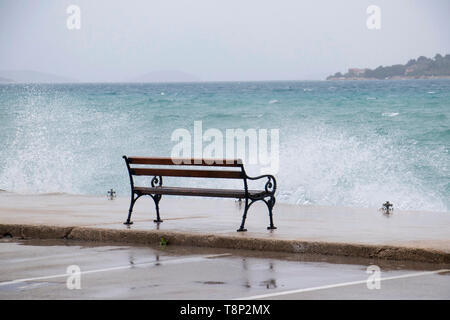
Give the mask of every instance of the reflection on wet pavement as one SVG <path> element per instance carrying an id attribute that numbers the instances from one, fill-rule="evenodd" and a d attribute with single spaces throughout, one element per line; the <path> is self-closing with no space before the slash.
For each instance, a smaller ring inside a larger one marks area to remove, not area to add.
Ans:
<path id="1" fill-rule="evenodd" d="M 424 270 L 435 270 L 447 267 L 443 265 L 363 259 L 345 259 L 341 257 L 308 256 L 296 254 L 266 253 L 251 251 L 196 248 L 168 246 L 162 248 L 158 246 L 151 247 L 147 246 L 96 245 L 92 243 L 64 241 L 16 241 L 12 239 L 1 239 L 0 244 L 0 299 L 71 299 L 75 298 L 104 299 L 231 299 L 285 291 L 367 279 L 367 266 L 375 264 L 381 267 L 383 277 L 397 276 Z M 381 290 L 369 290 L 363 286 L 347 287 L 324 297 L 328 299 L 401 298 L 450 298 L 450 274 L 441 273 L 419 278 L 414 278 L 402 281 L 394 280 L 383 285 Z M 81 270 L 81 290 L 67 290 L 65 270 L 70 265 L 78 265 Z M 295 296 L 289 298 L 313 298 L 323 296 L 327 290 Z M 26 281 L 6 283 L 18 279 L 26 279 Z"/>

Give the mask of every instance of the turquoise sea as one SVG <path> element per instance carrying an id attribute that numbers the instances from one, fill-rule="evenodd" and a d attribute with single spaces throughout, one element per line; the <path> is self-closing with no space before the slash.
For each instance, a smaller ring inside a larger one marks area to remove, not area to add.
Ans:
<path id="1" fill-rule="evenodd" d="M 56 192 L 106 195 L 107 190 L 114 188 L 118 195 L 129 195 L 129 182 L 122 155 L 169 156 L 175 142 L 171 141 L 171 133 L 178 128 L 193 130 L 194 121 L 202 120 L 203 129 L 216 128 L 224 131 L 228 128 L 280 129 L 280 169 L 277 175 L 279 202 L 338 206 L 379 207 L 386 200 L 393 202 L 396 208 L 417 210 L 450 211 L 450 80 L 415 80 L 385 81 L 335 81 L 178 83 L 167 84 L 0 84 L 0 189 L 25 193 L 43 193 Z"/>

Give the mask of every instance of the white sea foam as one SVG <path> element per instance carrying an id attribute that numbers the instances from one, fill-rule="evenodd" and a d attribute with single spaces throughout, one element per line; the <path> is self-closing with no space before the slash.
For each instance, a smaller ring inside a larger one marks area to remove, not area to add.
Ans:
<path id="1" fill-rule="evenodd" d="M 390 117 L 394 117 L 400 114 L 397 112 L 384 112 L 386 113 L 382 113 L 382 116 Z"/>
<path id="2" fill-rule="evenodd" d="M 360 99 L 348 99 L 344 105 L 335 108 L 331 99 L 323 105 L 321 100 L 303 92 L 303 88 L 298 88 L 299 93 L 293 105 L 289 106 L 290 98 L 284 99 L 286 92 L 271 93 L 272 100 L 284 101 L 278 108 L 264 102 L 269 100 L 265 94 L 257 97 L 257 106 L 252 97 L 237 107 L 231 97 L 197 98 L 189 100 L 189 94 L 179 93 L 184 99 L 182 108 L 176 101 L 166 101 L 164 106 L 147 100 L 148 90 L 144 86 L 142 95 L 101 95 L 101 89 L 92 90 L 94 99 L 86 99 L 85 89 L 71 89 L 66 93 L 56 90 L 41 91 L 28 86 L 5 103 L 3 92 L 0 98 L 0 118 L 3 122 L 0 128 L 1 149 L 0 166 L 0 188 L 11 191 L 41 193 L 51 192 L 103 194 L 112 187 L 121 195 L 129 194 L 129 182 L 121 155 L 125 154 L 163 156 L 171 153 L 170 135 L 175 128 L 188 127 L 197 119 L 208 117 L 204 127 L 239 128 L 280 128 L 280 170 L 277 176 L 278 186 L 277 201 L 302 204 L 312 204 L 379 208 L 386 200 L 393 202 L 396 208 L 438 211 L 449 211 L 448 196 L 448 182 L 449 172 L 448 149 L 440 136 L 433 135 L 432 123 L 440 126 L 447 120 L 446 109 L 437 109 L 439 117 L 413 116 L 414 106 L 404 106 L 388 103 L 378 106 L 370 106 L 370 112 L 387 117 L 395 117 L 401 114 L 405 121 L 401 132 L 389 121 L 367 121 L 365 106 L 359 109 Z M 426 132 L 431 132 L 424 138 L 434 141 L 431 145 L 419 139 L 424 135 L 416 122 L 428 121 Z M 424 89 L 421 97 L 435 100 L 439 96 L 429 96 Z M 410 136 L 407 128 L 420 129 Z M 191 185 L 202 185 L 203 181 L 196 179 Z M 162 88 L 151 91 L 157 95 L 162 92 Z M 208 182 L 212 188 L 216 181 Z M 229 180 L 222 185 L 228 188 Z M 386 103 L 384 98 L 378 103 Z M 427 115 L 433 111 L 428 108 Z"/>
<path id="3" fill-rule="evenodd" d="M 58 192 L 76 194 L 83 194 L 90 193 L 100 173 L 104 171 L 109 160 L 105 149 L 110 149 L 108 136 L 113 136 L 117 122 L 123 122 L 124 118 L 97 112 L 90 107 L 74 106 L 78 102 L 62 97 L 57 97 L 49 102 L 43 99 L 40 92 L 34 89 L 22 98 L 20 110 L 14 123 L 15 131 L 12 140 L 2 152 L 8 156 L 0 173 L 0 185 L 7 190 L 25 193 L 49 193 Z"/>
<path id="4" fill-rule="evenodd" d="M 411 150 L 409 146 L 397 149 L 391 148 L 394 144 L 391 138 L 374 135 L 363 138 L 346 131 L 322 125 L 299 127 L 297 134 L 288 137 L 281 146 L 280 171 L 278 177 L 284 186 L 279 196 L 280 200 L 300 204 L 306 204 L 317 203 L 318 198 L 322 204 L 341 206 L 368 207 L 378 208 L 387 200 L 395 204 L 397 208 L 404 209 L 419 208 L 434 211 L 447 211 L 446 205 L 435 191 L 425 186 L 417 174 L 409 169 L 416 162 L 435 167 L 436 162 L 442 162 L 442 156 L 436 153 L 433 160 L 426 153 L 422 153 Z"/>

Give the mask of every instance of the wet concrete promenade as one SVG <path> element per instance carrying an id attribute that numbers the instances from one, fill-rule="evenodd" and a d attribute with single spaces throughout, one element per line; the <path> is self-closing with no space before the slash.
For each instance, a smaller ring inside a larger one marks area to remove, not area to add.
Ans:
<path id="1" fill-rule="evenodd" d="M 369 209 L 289 205 L 277 203 L 274 210 L 274 220 L 278 230 L 267 230 L 268 220 L 266 208 L 258 203 L 251 207 L 246 224 L 247 232 L 235 232 L 239 226 L 243 208 L 234 200 L 163 197 L 160 204 L 162 223 L 154 224 L 154 205 L 150 198 L 138 200 L 133 217 L 134 225 L 128 226 L 123 224 L 126 218 L 129 201 L 125 196 L 108 201 L 106 197 L 58 194 L 28 195 L 0 192 L 0 235 L 10 235 L 16 237 L 50 239 L 66 238 L 75 240 L 108 241 L 142 244 L 157 244 L 162 236 L 172 244 L 206 247 L 247 249 L 251 250 L 344 256 L 443 263 L 450 263 L 450 214 L 446 212 L 395 211 L 389 216 L 383 215 L 377 208 Z"/>

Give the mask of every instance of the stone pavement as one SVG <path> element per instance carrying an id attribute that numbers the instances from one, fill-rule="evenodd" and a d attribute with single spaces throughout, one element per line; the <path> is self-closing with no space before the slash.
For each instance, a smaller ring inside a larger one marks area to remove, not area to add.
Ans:
<path id="1" fill-rule="evenodd" d="M 236 232 L 241 220 L 243 206 L 231 199 L 218 199 L 163 197 L 160 203 L 160 210 L 163 223 L 155 224 L 154 204 L 150 197 L 138 199 L 132 216 L 133 225 L 129 226 L 122 224 L 126 219 L 129 202 L 129 197 L 118 197 L 114 200 L 98 196 L 55 194 L 25 195 L 0 191 L 0 235 L 27 238 L 62 238 L 93 241 L 111 241 L 129 243 L 158 243 L 162 237 L 171 244 L 207 247 L 248 249 L 255 250 L 387 259 L 443 263 L 450 263 L 450 212 L 395 211 L 389 216 L 383 215 L 378 209 L 291 205 L 276 203 L 274 210 L 274 220 L 277 230 L 267 230 L 268 222 L 267 210 L 263 203 L 255 203 L 249 211 L 246 224 L 247 232 Z"/>

